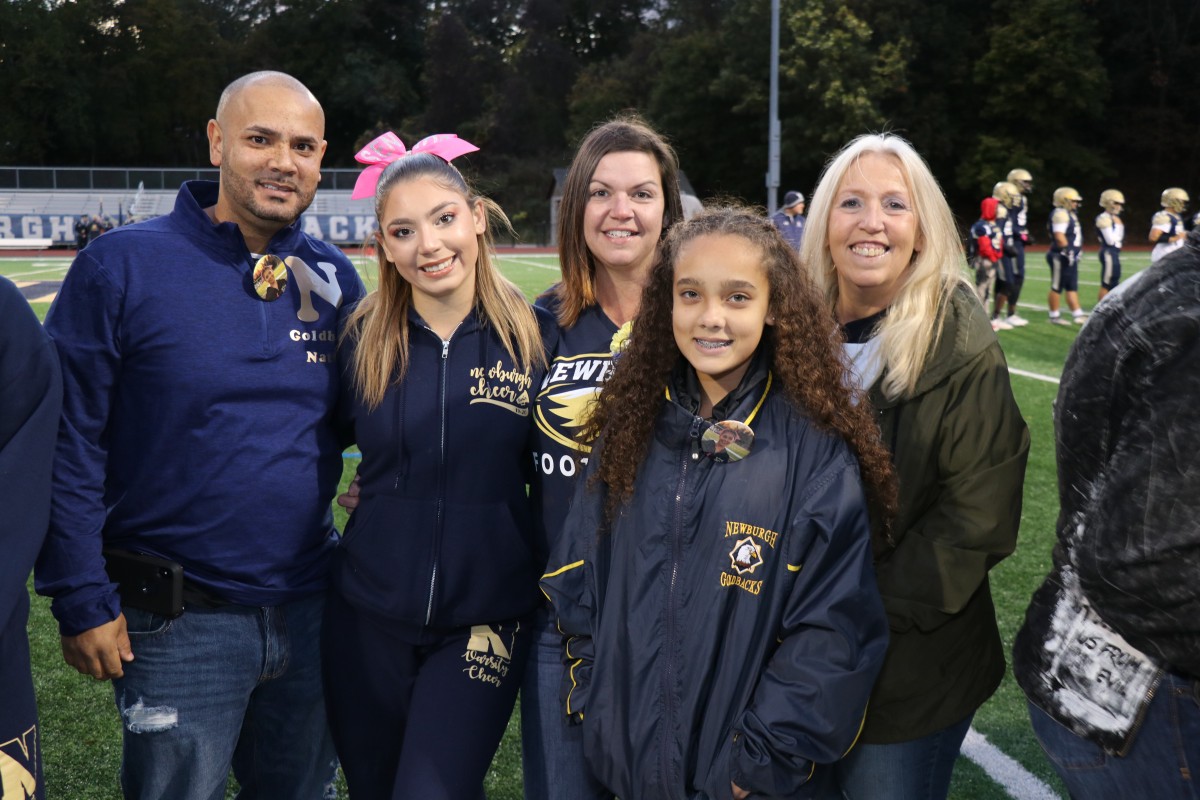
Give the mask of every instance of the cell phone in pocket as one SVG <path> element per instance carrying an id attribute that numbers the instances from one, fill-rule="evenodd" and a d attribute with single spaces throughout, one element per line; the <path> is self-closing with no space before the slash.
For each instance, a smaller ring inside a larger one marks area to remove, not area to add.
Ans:
<path id="1" fill-rule="evenodd" d="M 181 615 L 184 611 L 183 596 L 183 568 L 179 563 L 146 554 L 114 548 L 104 548 L 103 553 L 109 578 L 116 583 L 123 606 L 134 608 L 172 619 Z"/>

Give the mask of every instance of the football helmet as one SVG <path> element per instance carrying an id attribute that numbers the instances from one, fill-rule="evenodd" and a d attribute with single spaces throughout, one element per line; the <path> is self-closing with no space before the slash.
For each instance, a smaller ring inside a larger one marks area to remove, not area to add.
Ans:
<path id="1" fill-rule="evenodd" d="M 1063 186 L 1055 190 L 1053 194 L 1053 206 L 1073 210 L 1082 201 L 1082 197 L 1073 187 Z"/>
<path id="2" fill-rule="evenodd" d="M 1186 191 L 1181 188 L 1175 187 L 1164 190 L 1161 196 L 1161 204 L 1163 208 L 1178 214 L 1182 213 L 1185 210 L 1190 199 Z"/>
<path id="3" fill-rule="evenodd" d="M 1020 191 L 1016 185 L 1008 181 L 1003 181 L 995 184 L 993 191 L 992 197 L 998 200 L 1009 209 L 1019 204 L 1021 195 Z"/>
<path id="4" fill-rule="evenodd" d="M 1116 213 L 1115 205 L 1125 205 L 1125 199 L 1121 191 L 1114 189 L 1107 189 L 1102 192 L 1099 199 L 1099 205 L 1106 211 L 1110 213 Z"/>
<path id="5" fill-rule="evenodd" d="M 1030 172 L 1021 168 L 1017 168 L 1010 171 L 1006 178 L 1007 182 L 1014 184 L 1019 188 L 1022 194 L 1027 194 L 1032 191 L 1033 185 L 1033 179 Z"/>

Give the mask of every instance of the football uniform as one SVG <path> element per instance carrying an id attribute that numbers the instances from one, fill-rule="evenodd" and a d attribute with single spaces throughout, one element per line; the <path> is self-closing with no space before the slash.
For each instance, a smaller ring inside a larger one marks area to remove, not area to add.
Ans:
<path id="1" fill-rule="evenodd" d="M 1151 253 L 1151 263 L 1155 263 L 1161 258 L 1182 247 L 1184 243 L 1183 239 L 1173 242 L 1168 241 L 1184 231 L 1184 224 L 1180 215 L 1164 208 L 1159 211 L 1152 217 L 1151 230 L 1159 230 L 1161 234 Z"/>
<path id="2" fill-rule="evenodd" d="M 1105 290 L 1111 290 L 1119 283 L 1121 274 L 1120 253 L 1125 233 L 1125 227 L 1120 215 L 1108 211 L 1104 211 L 1096 217 L 1095 223 L 1098 233 L 1100 246 L 1099 255 L 1102 267 L 1101 276 L 1101 284 Z"/>
<path id="3" fill-rule="evenodd" d="M 1046 258 L 1051 270 L 1051 291 L 1055 293 L 1066 291 L 1077 291 L 1079 259 L 1082 251 L 1082 233 L 1076 213 L 1065 208 L 1055 207 L 1048 222 L 1051 233 L 1051 243 Z M 1066 238 L 1066 246 L 1059 247 L 1052 234 L 1063 234 Z"/>

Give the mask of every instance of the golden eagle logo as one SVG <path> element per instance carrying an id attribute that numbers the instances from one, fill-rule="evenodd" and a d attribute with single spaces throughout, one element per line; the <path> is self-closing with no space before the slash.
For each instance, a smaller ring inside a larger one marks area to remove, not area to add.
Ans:
<path id="1" fill-rule="evenodd" d="M 576 438 L 600 392 L 601 386 L 593 385 L 579 387 L 573 385 L 569 388 L 564 387 L 558 390 L 552 385 L 542 391 L 537 406 L 536 422 L 540 431 L 561 445 L 583 452 L 590 452 L 590 447 L 577 441 Z"/>
<path id="2" fill-rule="evenodd" d="M 731 561 L 731 567 L 738 575 L 752 574 L 756 568 L 764 563 L 761 554 L 761 546 L 753 540 L 749 535 L 737 542 L 729 554 Z"/>

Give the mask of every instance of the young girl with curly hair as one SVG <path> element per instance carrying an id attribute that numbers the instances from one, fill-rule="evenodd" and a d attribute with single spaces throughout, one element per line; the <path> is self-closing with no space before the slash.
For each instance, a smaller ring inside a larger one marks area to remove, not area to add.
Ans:
<path id="1" fill-rule="evenodd" d="M 770 221 L 745 210 L 726 208 L 705 213 L 672 229 L 643 295 L 630 342 L 599 399 L 585 435 L 600 436 L 542 584 L 567 635 L 566 716 L 582 725 L 585 752 L 595 776 L 620 797 L 658 796 L 723 798 L 800 796 L 816 765 L 837 760 L 853 745 L 887 644 L 887 625 L 872 569 L 872 515 L 881 543 L 896 500 L 888 456 L 868 408 L 850 387 L 833 317 Z"/>

